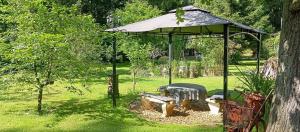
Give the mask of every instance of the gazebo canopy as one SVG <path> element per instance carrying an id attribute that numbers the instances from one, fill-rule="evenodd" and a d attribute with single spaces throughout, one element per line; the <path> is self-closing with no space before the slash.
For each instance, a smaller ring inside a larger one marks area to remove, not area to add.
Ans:
<path id="1" fill-rule="evenodd" d="M 176 9 L 169 11 L 169 13 L 164 15 L 149 19 L 142 21 L 137 22 L 123 26 L 106 30 L 106 31 L 113 32 L 139 33 L 143 33 L 166 34 L 170 34 L 168 33 L 177 34 L 187 35 L 200 34 L 223 34 L 225 24 L 229 25 L 229 33 L 232 34 L 241 32 L 245 32 L 255 34 L 259 33 L 263 34 L 264 32 L 239 23 L 234 22 L 223 18 L 215 16 L 209 12 L 205 10 L 200 9 L 193 6 L 186 6 L 181 9 L 185 11 L 185 13 L 183 16 L 184 21 L 177 23 Z"/>
<path id="2" fill-rule="evenodd" d="M 258 40 L 257 47 L 257 73 L 259 73 L 260 59 L 259 61 L 260 56 L 261 38 L 262 34 L 266 34 L 264 32 L 250 27 L 242 24 L 238 23 L 219 17 L 215 16 L 208 11 L 197 8 L 193 6 L 186 6 L 182 8 L 185 12 L 183 16 L 183 22 L 177 22 L 176 9 L 170 11 L 167 14 L 153 18 L 138 22 L 106 30 L 108 32 L 121 32 L 139 34 L 155 34 L 168 35 L 169 47 L 169 65 L 168 69 L 169 77 L 169 84 L 172 84 L 172 74 L 171 76 L 172 68 L 173 53 L 172 38 L 173 35 L 219 35 L 223 37 L 224 43 L 224 52 L 223 61 L 224 59 L 223 68 L 223 90 L 224 100 L 227 100 L 228 82 L 228 45 L 229 37 L 234 35 L 241 34 L 247 34 L 253 37 Z M 117 53 L 116 46 L 116 39 L 114 36 L 113 45 L 113 90 L 114 92 L 117 86 L 116 78 L 116 57 Z M 114 106 L 117 104 L 113 95 L 113 102 Z M 226 120 L 224 119 L 224 125 Z"/>

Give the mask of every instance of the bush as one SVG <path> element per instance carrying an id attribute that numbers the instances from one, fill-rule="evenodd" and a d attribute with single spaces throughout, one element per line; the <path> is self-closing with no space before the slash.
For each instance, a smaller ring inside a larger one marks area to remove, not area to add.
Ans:
<path id="1" fill-rule="evenodd" d="M 164 56 L 160 57 L 156 62 L 155 60 L 156 64 L 160 65 L 161 64 L 168 64 L 168 60 L 169 60 L 168 56 Z"/>
<path id="2" fill-rule="evenodd" d="M 266 59 L 273 56 L 278 56 L 278 51 L 280 40 L 280 32 L 277 33 L 273 35 L 275 36 L 272 36 L 264 40 L 262 46 L 261 56 L 262 58 L 266 58 Z"/>
<path id="3" fill-rule="evenodd" d="M 179 71 L 178 70 L 180 66 L 179 62 L 175 60 L 173 60 L 172 63 L 172 70 L 171 68 L 172 72 L 172 76 L 174 77 L 178 77 Z"/>
<path id="4" fill-rule="evenodd" d="M 239 70 L 242 76 L 238 77 L 238 78 L 242 83 L 244 85 L 240 87 L 246 91 L 250 92 L 254 92 L 259 93 L 266 97 L 274 87 L 275 82 L 274 79 L 267 77 L 262 76 L 264 75 L 258 74 L 254 71 L 248 72 L 242 72 Z"/>
<path id="5" fill-rule="evenodd" d="M 202 76 L 202 72 L 200 71 L 202 71 L 201 67 L 201 63 L 197 61 L 192 61 L 190 62 L 189 73 L 189 77 L 192 78 L 193 78 L 197 77 Z"/>
<path id="6" fill-rule="evenodd" d="M 161 69 L 162 65 L 157 65 L 153 64 L 150 68 L 149 66 L 149 70 L 152 72 L 150 73 L 154 75 L 152 76 L 161 76 L 162 74 L 161 73 Z"/>
<path id="7" fill-rule="evenodd" d="M 229 43 L 229 58 L 228 60 L 230 64 L 239 64 L 240 59 L 241 61 L 242 55 L 241 51 L 242 49 L 241 44 L 231 43 Z"/>
<path id="8" fill-rule="evenodd" d="M 242 54 L 240 50 L 236 50 L 232 51 L 229 57 L 229 63 L 232 64 L 239 64 L 239 62 L 242 58 Z"/>

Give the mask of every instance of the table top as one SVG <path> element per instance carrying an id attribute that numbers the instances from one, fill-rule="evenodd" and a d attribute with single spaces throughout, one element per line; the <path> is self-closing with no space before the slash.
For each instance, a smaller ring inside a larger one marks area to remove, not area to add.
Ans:
<path id="1" fill-rule="evenodd" d="M 186 83 L 175 83 L 171 84 L 167 86 L 167 90 L 171 89 L 186 90 L 191 91 L 195 90 L 200 91 L 206 91 L 206 88 L 204 86 L 196 84 Z"/>

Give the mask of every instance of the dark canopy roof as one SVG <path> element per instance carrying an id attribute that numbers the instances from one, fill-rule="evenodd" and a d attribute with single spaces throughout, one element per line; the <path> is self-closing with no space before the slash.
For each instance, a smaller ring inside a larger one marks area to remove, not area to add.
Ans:
<path id="1" fill-rule="evenodd" d="M 193 34 L 222 34 L 224 30 L 223 29 L 223 25 L 228 24 L 230 28 L 229 29 L 230 33 L 246 32 L 251 33 L 265 33 L 261 31 L 242 24 L 238 23 L 219 17 L 215 16 L 209 12 L 205 10 L 200 9 L 193 6 L 186 6 L 182 8 L 185 12 L 184 17 L 183 15 L 184 21 L 177 24 L 176 9 L 169 11 L 169 13 L 164 15 L 149 19 L 137 22 L 123 26 L 106 30 L 106 31 L 113 32 L 139 33 L 145 33 L 166 34 L 170 33 L 177 34 L 188 34 L 186 35 Z"/>

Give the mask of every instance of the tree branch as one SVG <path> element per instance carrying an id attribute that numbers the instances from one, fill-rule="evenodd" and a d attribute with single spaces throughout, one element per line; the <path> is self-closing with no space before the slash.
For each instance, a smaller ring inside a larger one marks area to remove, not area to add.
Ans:
<path id="1" fill-rule="evenodd" d="M 43 84 L 41 84 L 40 77 L 39 79 L 38 74 L 36 62 L 35 61 L 33 65 L 34 69 L 35 79 L 38 86 L 36 87 L 40 88 L 43 87 Z"/>
<path id="2" fill-rule="evenodd" d="M 45 82 L 44 81 L 43 85 L 46 86 L 50 84 L 52 84 L 55 83 L 51 80 L 52 68 L 52 59 L 53 61 L 52 57 L 53 56 L 51 56 L 48 61 L 48 64 L 47 68 L 48 66 L 47 73 L 47 74 Z"/>

